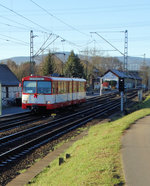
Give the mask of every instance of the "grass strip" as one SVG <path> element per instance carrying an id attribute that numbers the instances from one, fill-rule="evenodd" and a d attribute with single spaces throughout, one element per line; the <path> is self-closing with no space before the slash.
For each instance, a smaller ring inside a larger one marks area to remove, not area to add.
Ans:
<path id="1" fill-rule="evenodd" d="M 121 150 L 121 137 L 124 131 L 129 128 L 131 124 L 132 124 L 137 120 L 145 116 L 150 114 L 150 95 L 144 102 L 137 106 L 141 108 L 141 109 L 121 118 L 114 121 L 103 124 L 92 126 L 89 130 L 88 135 L 83 138 L 83 139 L 78 141 L 74 143 L 72 147 L 68 149 L 65 153 L 67 153 L 71 155 L 70 159 L 66 159 L 64 163 L 60 167 L 58 164 L 58 159 L 52 162 L 49 167 L 45 168 L 43 172 L 42 172 L 31 181 L 29 185 L 54 186 L 68 186 L 91 185 L 101 185 L 105 186 L 118 185 L 122 185 L 125 183 L 124 176 L 122 170 L 120 148 Z M 65 156 L 63 153 L 61 157 Z"/>

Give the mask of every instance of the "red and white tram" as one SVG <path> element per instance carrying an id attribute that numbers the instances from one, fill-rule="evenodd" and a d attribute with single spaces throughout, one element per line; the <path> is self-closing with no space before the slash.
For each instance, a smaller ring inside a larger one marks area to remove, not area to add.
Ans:
<path id="1" fill-rule="evenodd" d="M 22 108 L 25 109 L 29 108 L 32 110 L 36 110 L 40 108 L 50 109 L 54 109 L 62 107 L 81 103 L 86 101 L 86 81 L 85 79 L 75 78 L 53 77 L 39 76 L 27 76 L 22 79 Z"/>

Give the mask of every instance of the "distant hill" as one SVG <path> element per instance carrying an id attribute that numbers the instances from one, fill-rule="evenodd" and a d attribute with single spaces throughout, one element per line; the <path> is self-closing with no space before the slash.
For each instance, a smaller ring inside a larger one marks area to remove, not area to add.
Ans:
<path id="1" fill-rule="evenodd" d="M 20 64 L 24 62 L 30 61 L 30 57 L 26 56 L 20 56 L 18 57 L 14 57 L 0 60 L 0 62 L 4 62 L 5 63 L 9 60 L 11 60 L 15 62 L 16 64 Z"/>
<path id="2" fill-rule="evenodd" d="M 139 70 L 144 60 L 143 58 L 139 57 L 130 57 L 129 55 L 128 60 L 128 69 L 131 70 Z M 13 61 L 17 64 L 20 65 L 22 63 L 30 61 L 30 57 L 28 56 L 20 56 L 18 57 L 14 57 L 6 59 L 4 59 L 0 60 L 0 64 L 2 62 L 6 63 L 8 60 L 12 60 Z M 54 55 L 58 58 L 65 63 L 67 60 L 70 54 L 70 52 L 55 52 Z M 46 56 L 46 54 L 43 56 L 39 56 L 35 58 L 35 62 L 39 64 L 42 60 L 42 58 Z M 146 65 L 150 66 L 150 58 L 146 58 L 145 61 Z M 124 57 L 115 57 L 117 58 L 122 62 L 124 62 Z M 83 55 L 79 55 L 79 58 L 80 56 L 82 60 L 84 57 Z M 90 55 L 89 58 L 90 60 Z"/>
<path id="3" fill-rule="evenodd" d="M 128 69 L 131 70 L 139 70 L 141 65 L 143 64 L 144 60 L 143 58 L 139 57 L 130 57 L 129 55 L 128 60 Z M 145 62 L 147 66 L 150 66 L 150 58 L 145 58 Z M 124 57 L 116 57 L 122 62 L 124 62 Z"/>
<path id="4" fill-rule="evenodd" d="M 20 65 L 21 63 L 28 62 L 30 61 L 30 57 L 28 56 L 19 56 L 17 57 L 13 57 L 5 59 L 0 60 L 0 64 L 1 62 L 5 63 L 9 60 L 11 60 L 15 62 L 16 64 Z M 60 59 L 60 60 L 64 62 L 67 61 L 68 57 L 70 54 L 70 52 L 64 52 L 66 53 L 62 52 L 55 52 L 54 55 Z M 46 53 L 44 56 L 41 55 L 37 57 L 35 57 L 35 62 L 38 63 L 39 63 L 43 60 L 41 59 L 47 55 Z"/>

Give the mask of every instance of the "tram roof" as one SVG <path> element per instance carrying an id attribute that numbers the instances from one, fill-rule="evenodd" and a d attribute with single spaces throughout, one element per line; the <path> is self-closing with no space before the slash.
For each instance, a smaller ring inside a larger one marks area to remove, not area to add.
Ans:
<path id="1" fill-rule="evenodd" d="M 75 81 L 86 82 L 86 80 L 81 78 L 72 78 L 58 77 L 43 76 L 28 76 L 26 77 L 25 77 L 21 80 L 25 81 L 23 80 L 44 80 L 59 81 Z"/>
<path id="2" fill-rule="evenodd" d="M 72 78 L 58 77 L 50 77 L 51 80 L 58 81 L 81 81 L 85 82 L 87 80 L 83 79 L 77 78 Z"/>

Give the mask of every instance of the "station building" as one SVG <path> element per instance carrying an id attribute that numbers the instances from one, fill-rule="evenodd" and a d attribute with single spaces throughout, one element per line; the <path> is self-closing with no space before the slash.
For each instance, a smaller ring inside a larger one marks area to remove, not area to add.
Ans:
<path id="1" fill-rule="evenodd" d="M 137 88 L 142 87 L 142 79 L 138 74 L 137 72 L 128 72 L 128 73 L 114 69 L 113 70 L 109 70 L 101 77 L 103 81 L 103 84 L 106 84 L 107 81 L 107 83 L 110 87 L 112 89 L 117 89 L 119 85 L 119 78 L 124 78 L 125 88 Z"/>
<path id="2" fill-rule="evenodd" d="M 8 67 L 8 66 L 4 64 L 0 64 L 0 81 L 2 88 L 2 104 L 3 106 L 6 105 L 13 103 L 15 103 L 16 100 L 21 97 L 21 87 L 19 87 L 19 83 L 20 83 L 16 76 L 14 74 Z"/>

